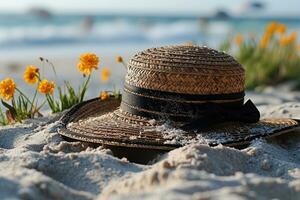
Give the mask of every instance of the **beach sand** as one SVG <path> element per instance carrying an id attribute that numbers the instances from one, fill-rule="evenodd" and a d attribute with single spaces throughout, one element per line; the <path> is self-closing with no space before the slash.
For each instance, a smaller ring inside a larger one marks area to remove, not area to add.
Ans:
<path id="1" fill-rule="evenodd" d="M 148 165 L 137 164 L 129 161 L 125 158 L 118 158 L 113 156 L 112 151 L 103 147 L 95 147 L 86 143 L 65 141 L 57 132 L 59 115 L 53 115 L 46 117 L 32 120 L 28 120 L 21 124 L 10 125 L 0 128 L 0 199 L 35 199 L 39 200 L 48 199 L 80 199 L 84 200 L 93 199 L 209 199 L 300 199 L 300 131 L 287 134 L 268 140 L 259 139 L 254 141 L 246 148 L 240 150 L 223 146 L 210 147 L 203 144 L 192 144 L 182 147 L 161 155 Z M 262 94 L 251 92 L 248 96 L 258 105 L 263 117 L 287 117 L 300 118 L 300 95 L 280 89 L 281 92 L 279 96 L 277 90 L 271 88 Z"/>

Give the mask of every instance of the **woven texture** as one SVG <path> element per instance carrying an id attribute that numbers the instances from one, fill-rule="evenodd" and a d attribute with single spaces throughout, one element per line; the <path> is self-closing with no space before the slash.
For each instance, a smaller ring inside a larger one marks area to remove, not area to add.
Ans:
<path id="1" fill-rule="evenodd" d="M 131 86 L 124 94 L 121 108 L 119 108 L 121 101 L 113 98 L 103 101 L 98 98 L 79 104 L 74 107 L 62 117 L 59 133 L 67 137 L 83 141 L 111 145 L 141 148 L 146 148 L 168 150 L 194 142 L 204 143 L 212 145 L 222 144 L 231 146 L 245 144 L 256 138 L 274 136 L 299 127 L 299 122 L 291 119 L 272 119 L 262 120 L 256 123 L 227 122 L 214 124 L 208 128 L 199 129 L 195 132 L 185 132 L 176 128 L 180 127 L 192 119 L 197 117 L 197 112 L 190 114 L 191 110 L 197 106 L 201 109 L 199 104 L 216 103 L 220 106 L 226 103 L 239 105 L 243 102 L 245 73 L 240 64 L 232 57 L 224 53 L 204 47 L 190 46 L 168 46 L 166 47 L 154 48 L 146 50 L 135 55 L 127 65 L 127 74 L 125 80 L 127 89 Z M 170 115 L 189 117 L 186 121 L 180 120 L 171 122 L 171 128 L 159 117 L 154 120 L 147 115 L 142 115 L 140 111 L 153 114 L 167 116 L 170 122 Z M 198 99 L 187 100 L 186 94 Z M 211 99 L 206 96 L 216 98 L 222 96 L 222 99 Z M 132 91 L 135 86 L 139 90 Z M 232 94 L 235 98 L 229 98 Z M 140 108 L 145 105 L 149 107 Z M 168 113 L 163 113 L 166 109 Z"/>
<path id="2" fill-rule="evenodd" d="M 235 93 L 243 91 L 245 78 L 244 70 L 240 64 L 230 55 L 206 47 L 190 46 L 169 46 L 164 47 L 148 49 L 135 55 L 129 62 L 125 82 L 130 85 L 143 88 L 164 91 L 191 94 L 220 94 Z"/>
<path id="3" fill-rule="evenodd" d="M 93 100 L 82 104 L 74 108 L 62 118 L 63 125 L 59 131 L 59 133 L 67 137 L 83 141 L 110 145 L 167 150 L 173 149 L 187 144 L 193 142 L 203 143 L 212 145 L 222 144 L 230 146 L 234 146 L 248 143 L 255 138 L 276 136 L 285 132 L 290 131 L 299 127 L 299 123 L 295 120 L 289 119 L 268 119 L 262 120 L 258 123 L 246 124 L 235 122 L 230 122 L 217 125 L 198 132 L 188 132 L 172 134 L 173 129 L 166 129 L 162 127 L 166 126 L 160 122 L 141 117 L 124 112 L 116 108 L 121 101 L 114 100 L 102 101 L 98 99 Z"/>

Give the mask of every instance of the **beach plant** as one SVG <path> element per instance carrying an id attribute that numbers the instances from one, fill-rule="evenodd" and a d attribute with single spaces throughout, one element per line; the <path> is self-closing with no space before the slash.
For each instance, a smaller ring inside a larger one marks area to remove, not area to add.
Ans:
<path id="1" fill-rule="evenodd" d="M 295 80 L 300 87 L 300 63 L 299 44 L 297 44 L 297 32 L 293 31 L 289 31 L 285 24 L 275 22 L 271 22 L 266 27 L 263 35 L 259 37 L 254 34 L 250 34 L 246 37 L 238 33 L 235 37 L 227 39 L 220 47 L 221 50 L 229 52 L 243 65 L 246 71 L 246 82 L 245 84 L 247 89 L 253 89 L 270 85 L 275 85 L 288 80 Z"/>
<path id="2" fill-rule="evenodd" d="M 93 70 L 97 70 L 99 63 L 99 59 L 96 54 L 90 53 L 83 53 L 80 57 L 77 67 L 79 71 L 83 76 L 84 81 L 79 87 L 77 91 L 74 88 L 69 82 L 65 81 L 63 86 L 57 86 L 58 92 L 58 100 L 56 100 L 54 95 L 52 95 L 53 91 L 51 90 L 39 91 L 44 94 L 45 94 L 48 104 L 54 114 L 70 108 L 75 105 L 83 101 L 90 82 Z M 53 84 L 45 82 L 45 88 L 49 87 L 50 88 L 54 87 L 54 82 Z M 107 69 L 103 71 L 109 76 L 109 72 Z M 108 80 L 108 78 L 103 75 L 103 79 Z M 55 71 L 55 68 L 52 64 L 52 66 Z"/>
<path id="3" fill-rule="evenodd" d="M 6 125 L 9 123 L 6 116 L 5 116 L 1 107 L 0 105 L 0 125 L 3 125 L 1 126 Z"/>
<path id="4" fill-rule="evenodd" d="M 121 63 L 125 68 L 127 68 L 126 63 L 123 58 L 122 56 L 117 56 L 116 59 L 117 63 Z"/>
<path id="5" fill-rule="evenodd" d="M 107 91 L 101 91 L 99 97 L 101 100 L 107 100 L 109 97 L 109 92 Z"/>
<path id="6" fill-rule="evenodd" d="M 121 91 L 119 90 L 114 86 L 113 87 L 112 95 L 117 99 L 121 99 Z M 124 60 L 122 56 L 117 56 L 116 58 L 116 62 L 122 64 L 125 69 L 126 70 L 127 70 L 127 66 L 125 61 Z"/>
<path id="7" fill-rule="evenodd" d="M 53 94 L 55 86 L 55 85 L 54 81 L 49 81 L 46 79 L 42 79 L 42 77 L 40 73 L 39 74 L 40 69 L 32 65 L 28 65 L 24 73 L 23 78 L 26 83 L 30 85 L 34 85 L 35 86 L 35 90 L 33 98 L 33 100 L 34 102 L 37 96 L 37 92 L 41 92 L 40 93 L 45 95 L 46 96 L 46 100 L 48 103 L 51 109 L 53 108 L 53 98 L 54 100 Z M 40 57 L 40 59 L 43 63 L 45 59 L 46 63 L 50 63 L 48 60 Z M 39 105 L 40 109 L 44 104 L 45 102 L 40 106 Z M 56 74 L 54 67 L 53 68 L 53 69 Z M 52 62 L 51 65 L 52 66 L 53 66 Z"/>
<path id="8" fill-rule="evenodd" d="M 45 95 L 46 99 L 47 102 L 53 113 L 57 112 L 59 111 L 58 107 L 59 105 L 55 102 L 53 92 L 54 94 L 55 85 L 54 81 L 49 81 L 46 79 L 42 79 L 44 80 L 40 80 L 38 86 L 38 90 L 40 93 Z"/>
<path id="9" fill-rule="evenodd" d="M 1 107 L 0 122 L 3 125 L 17 121 L 20 122 L 24 119 L 30 118 L 34 118 L 36 116 L 41 116 L 41 113 L 39 111 L 41 107 L 37 106 L 37 105 L 35 101 L 35 96 L 33 99 L 29 99 L 17 86 L 14 80 L 10 78 L 6 78 L 0 82 L 0 96 L 2 105 L 8 110 L 4 113 L 2 112 L 2 108 Z"/>
<path id="10" fill-rule="evenodd" d="M 107 67 L 103 67 L 101 71 L 101 81 L 105 83 L 109 80 L 110 74 L 111 73 L 109 68 Z"/>
<path id="11" fill-rule="evenodd" d="M 19 123 L 24 119 L 37 117 L 42 115 L 40 112 L 41 108 L 47 103 L 52 112 L 53 113 L 60 112 L 69 108 L 83 101 L 90 82 L 93 71 L 98 69 L 99 59 L 97 55 L 92 53 L 86 53 L 81 55 L 77 65 L 78 71 L 83 75 L 83 81 L 78 88 L 78 90 L 73 89 L 75 88 L 68 82 L 66 80 L 62 86 L 56 86 L 55 82 L 49 80 L 40 73 L 40 69 L 32 65 L 27 66 L 24 72 L 23 77 L 25 83 L 34 87 L 35 91 L 31 100 L 17 86 L 14 80 L 10 78 L 6 78 L 0 82 L 0 96 L 2 105 L 7 109 L 4 113 L 2 107 L 0 107 L 0 125 L 4 125 L 18 121 Z M 101 91 L 99 97 L 102 100 L 106 100 L 112 97 L 117 98 L 121 98 L 121 92 L 115 88 L 111 91 Z M 109 67 L 103 67 L 100 78 L 102 82 L 108 82 L 111 73 Z M 57 74 L 54 65 L 48 59 L 40 57 L 43 67 L 46 62 L 52 69 L 57 78 Z M 45 96 L 45 100 L 39 105 L 37 101 L 37 96 L 39 93 Z M 117 61 L 117 62 L 125 64 L 121 56 Z M 55 95 L 55 91 L 59 92 Z"/>
<path id="12" fill-rule="evenodd" d="M 121 94 L 120 90 L 118 90 L 114 85 L 112 91 L 101 91 L 99 95 L 99 98 L 102 100 L 106 100 L 110 98 L 121 99 Z M 101 72 L 101 81 L 103 82 L 107 82 L 109 79 L 111 73 L 109 68 L 105 67 L 104 67 Z M 117 56 L 116 58 L 116 62 L 122 64 L 126 69 L 126 64 L 121 56 Z"/>

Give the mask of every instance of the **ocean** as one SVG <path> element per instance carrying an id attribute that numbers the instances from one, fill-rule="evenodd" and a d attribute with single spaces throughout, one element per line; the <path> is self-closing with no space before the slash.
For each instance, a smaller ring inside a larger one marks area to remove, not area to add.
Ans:
<path id="1" fill-rule="evenodd" d="M 13 51 L 26 48 L 26 49 L 40 47 L 46 48 L 56 46 L 67 48 L 75 45 L 92 46 L 96 45 L 113 46 L 125 46 L 145 44 L 157 45 L 164 44 L 176 44 L 190 41 L 201 44 L 205 44 L 216 48 L 227 36 L 239 33 L 254 33 L 261 34 L 266 24 L 270 21 L 279 21 L 287 24 L 289 28 L 300 32 L 300 22 L 299 18 L 226 18 L 208 17 L 186 16 L 163 16 L 121 15 L 58 15 L 60 14 L 46 16 L 23 14 L 0 14 L 0 51 Z"/>

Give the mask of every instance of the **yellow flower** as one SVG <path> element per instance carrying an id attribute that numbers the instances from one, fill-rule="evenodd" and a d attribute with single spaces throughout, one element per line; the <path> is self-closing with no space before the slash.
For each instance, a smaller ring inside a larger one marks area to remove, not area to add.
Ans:
<path id="1" fill-rule="evenodd" d="M 120 56 L 118 56 L 117 55 L 116 60 L 118 63 L 122 63 L 123 62 L 123 58 Z"/>
<path id="2" fill-rule="evenodd" d="M 33 84 L 37 82 L 38 81 L 38 77 L 39 69 L 32 65 L 29 65 L 26 69 L 23 76 L 24 81 L 29 84 Z"/>
<path id="3" fill-rule="evenodd" d="M 276 22 L 273 22 L 269 23 L 266 29 L 266 34 L 273 35 L 277 29 L 278 25 Z"/>
<path id="4" fill-rule="evenodd" d="M 268 46 L 270 39 L 271 36 L 268 34 L 264 34 L 261 39 L 260 42 L 259 46 L 260 44 L 260 48 L 266 48 Z"/>
<path id="5" fill-rule="evenodd" d="M 244 40 L 243 36 L 241 34 L 237 34 L 234 40 L 235 40 L 235 42 L 239 47 L 241 44 Z"/>
<path id="6" fill-rule="evenodd" d="M 96 55 L 97 54 L 89 53 L 85 53 L 80 56 L 80 61 L 77 66 L 80 72 L 86 75 L 90 75 L 92 71 L 92 69 L 98 69 L 99 59 Z"/>
<path id="7" fill-rule="evenodd" d="M 40 93 L 45 94 L 52 94 L 54 91 L 55 83 L 53 81 L 49 82 L 49 81 L 45 79 L 43 80 L 39 83 L 38 90 Z"/>
<path id="8" fill-rule="evenodd" d="M 291 36 L 282 36 L 279 41 L 279 43 L 281 46 L 285 46 L 290 44 L 296 41 L 297 39 L 297 32 L 293 32 L 289 35 Z"/>
<path id="9" fill-rule="evenodd" d="M 276 33 L 277 32 L 281 34 L 284 34 L 285 33 L 287 28 L 286 25 L 282 24 L 278 24 L 276 29 Z"/>
<path id="10" fill-rule="evenodd" d="M 280 47 L 281 46 L 285 46 L 289 44 L 289 38 L 286 36 L 281 36 L 279 40 Z"/>
<path id="11" fill-rule="evenodd" d="M 102 70 L 101 75 L 101 79 L 103 82 L 107 82 L 109 79 L 110 73 L 110 69 L 106 67 L 105 66 Z"/>
<path id="12" fill-rule="evenodd" d="M 99 96 L 101 100 L 105 100 L 109 99 L 109 93 L 107 91 L 103 91 L 99 94 L 101 95 Z"/>
<path id="13" fill-rule="evenodd" d="M 10 100 L 13 96 L 15 92 L 16 86 L 15 82 L 11 78 L 7 78 L 5 79 L 0 82 L 0 97 L 5 99 L 6 101 Z"/>
<path id="14" fill-rule="evenodd" d="M 292 43 L 297 40 L 297 33 L 298 32 L 294 31 L 290 34 L 289 41 L 291 43 Z"/>

